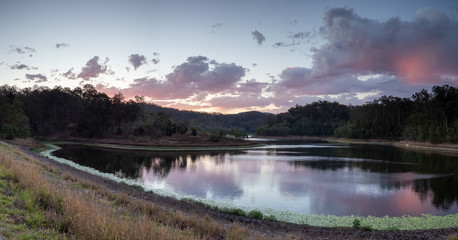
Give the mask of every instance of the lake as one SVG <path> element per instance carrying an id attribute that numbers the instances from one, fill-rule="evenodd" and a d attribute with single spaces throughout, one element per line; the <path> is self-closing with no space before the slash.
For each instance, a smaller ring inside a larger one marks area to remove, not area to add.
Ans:
<path id="1" fill-rule="evenodd" d="M 60 144 L 61 149 L 52 153 L 56 156 L 107 173 L 111 173 L 120 177 L 140 180 L 144 185 L 159 189 L 163 189 L 187 196 L 218 201 L 244 207 L 263 208 L 309 214 L 318 214 L 374 216 L 419 216 L 423 214 L 444 215 L 458 213 L 458 157 L 438 154 L 418 152 L 385 145 L 353 144 L 330 143 L 324 141 L 300 140 L 290 141 L 271 140 L 265 141 L 266 145 L 245 150 L 221 151 L 158 152 L 148 151 L 131 151 L 115 150 L 71 144 Z"/>

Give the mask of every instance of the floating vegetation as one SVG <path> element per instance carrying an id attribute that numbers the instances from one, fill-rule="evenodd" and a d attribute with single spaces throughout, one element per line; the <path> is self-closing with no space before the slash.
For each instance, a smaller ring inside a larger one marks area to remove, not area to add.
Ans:
<path id="1" fill-rule="evenodd" d="M 395 217 L 386 216 L 382 217 L 366 216 L 368 217 L 352 215 L 346 216 L 306 214 L 297 213 L 286 211 L 280 211 L 268 208 L 250 208 L 209 199 L 203 199 L 190 195 L 180 194 L 163 185 L 159 186 L 146 185 L 140 181 L 121 177 L 117 174 L 104 173 L 92 168 L 80 165 L 69 160 L 53 156 L 51 153 L 61 148 L 51 144 L 46 145 L 50 148 L 40 153 L 41 155 L 61 163 L 89 173 L 121 183 L 124 183 L 156 194 L 190 202 L 199 202 L 210 208 L 236 215 L 241 215 L 259 219 L 262 219 L 306 225 L 329 227 L 338 227 L 359 228 L 367 230 L 388 230 L 392 231 L 407 230 L 436 229 L 441 228 L 458 227 L 458 213 L 444 216 L 438 216 L 426 214 L 416 217 L 409 216 Z"/>

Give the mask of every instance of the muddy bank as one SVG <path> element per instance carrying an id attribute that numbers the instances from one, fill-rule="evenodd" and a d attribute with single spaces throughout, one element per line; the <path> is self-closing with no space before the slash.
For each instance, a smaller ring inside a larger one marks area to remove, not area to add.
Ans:
<path id="1" fill-rule="evenodd" d="M 26 154 L 33 156 L 40 161 L 44 163 L 50 164 L 60 170 L 62 174 L 67 173 L 89 181 L 95 184 L 105 187 L 113 192 L 123 192 L 135 198 L 143 199 L 154 203 L 170 211 L 182 213 L 186 215 L 193 215 L 201 218 L 207 215 L 212 217 L 215 221 L 220 223 L 224 226 L 228 226 L 233 223 L 237 222 L 248 228 L 254 235 L 262 236 L 266 238 L 285 238 L 290 237 L 294 239 L 342 239 L 346 238 L 353 239 L 445 239 L 451 235 L 458 235 L 458 228 L 439 229 L 433 230 L 403 231 L 371 231 L 357 230 L 349 228 L 331 228 L 308 226 L 302 226 L 294 224 L 254 219 L 242 216 L 238 216 L 222 212 L 207 208 L 201 204 L 197 203 L 181 201 L 172 198 L 160 196 L 149 192 L 145 192 L 140 189 L 99 177 L 93 175 L 56 162 L 50 159 L 40 156 L 38 153 L 30 151 L 27 147 L 21 147 Z M 39 146 L 40 142 L 29 142 L 26 146 Z"/>

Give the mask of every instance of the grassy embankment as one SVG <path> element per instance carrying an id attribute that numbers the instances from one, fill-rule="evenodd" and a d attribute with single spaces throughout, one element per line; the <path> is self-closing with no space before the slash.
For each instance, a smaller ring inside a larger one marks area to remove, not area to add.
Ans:
<path id="1" fill-rule="evenodd" d="M 115 193 L 69 174 L 42 163 L 13 146 L 0 142 L 0 238 L 5 237 L 9 239 L 64 239 L 68 238 L 89 239 L 244 239 L 249 238 L 249 231 L 236 223 L 226 228 L 207 217 L 200 219 L 195 216 L 185 216 L 179 213 L 168 211 L 150 202 L 132 198 L 123 193 Z"/>

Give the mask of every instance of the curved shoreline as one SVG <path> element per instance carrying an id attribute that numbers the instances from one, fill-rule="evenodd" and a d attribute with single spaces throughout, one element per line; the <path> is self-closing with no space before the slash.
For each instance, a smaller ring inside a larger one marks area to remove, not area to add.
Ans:
<path id="1" fill-rule="evenodd" d="M 208 215 L 215 221 L 225 226 L 238 222 L 241 225 L 246 227 L 255 235 L 267 237 L 268 239 L 275 238 L 289 238 L 293 236 L 300 239 L 370 239 L 445 239 L 458 234 L 458 227 L 428 230 L 414 230 L 402 231 L 394 230 L 390 231 L 384 230 L 370 231 L 359 229 L 336 227 L 320 227 L 279 222 L 259 219 L 255 219 L 231 214 L 215 210 L 207 207 L 200 203 L 182 201 L 167 197 L 163 197 L 153 193 L 144 191 L 135 187 L 120 183 L 94 175 L 54 161 L 48 158 L 42 157 L 37 153 L 21 147 L 24 154 L 31 156 L 45 164 L 50 164 L 58 169 L 61 173 L 70 174 L 86 180 L 115 192 L 121 192 L 138 199 L 143 199 L 159 205 L 168 210 L 180 212 L 188 216 L 195 216 L 199 218 L 203 218 Z"/>
<path id="2" fill-rule="evenodd" d="M 210 146 L 206 145 L 188 146 L 171 146 L 141 145 L 118 144 L 108 143 L 88 142 L 66 141 L 45 141 L 42 143 L 56 145 L 63 144 L 78 145 L 82 145 L 94 147 L 98 147 L 111 149 L 124 150 L 129 150 L 152 151 L 223 151 L 242 150 L 246 150 L 258 146 L 263 146 L 260 144 L 241 145 L 239 146 L 235 145 L 221 146 Z"/>
<path id="3" fill-rule="evenodd" d="M 395 141 L 378 139 L 362 139 L 340 138 L 329 137 L 309 136 L 256 136 L 256 137 L 268 139 L 291 140 L 297 140 L 301 139 L 306 140 L 318 140 L 332 142 L 350 144 L 368 144 L 385 145 L 389 145 L 401 148 L 408 149 L 416 151 L 422 151 L 440 153 L 458 155 L 458 144 L 448 143 L 434 144 L 427 142 L 406 141 L 406 140 L 399 141 Z"/>
<path id="4" fill-rule="evenodd" d="M 236 210 L 241 210 L 246 213 L 252 210 L 258 211 L 262 213 L 264 217 L 277 220 L 282 223 L 288 223 L 321 227 L 352 227 L 353 221 L 356 219 L 361 222 L 361 226 L 369 226 L 375 230 L 386 230 L 396 226 L 396 229 L 403 230 L 412 230 L 439 229 L 445 227 L 458 227 L 458 214 L 451 214 L 444 216 L 438 216 L 425 214 L 419 217 L 404 216 L 402 217 L 391 217 L 387 216 L 381 217 L 348 215 L 348 216 L 323 215 L 309 214 L 303 214 L 286 211 L 282 211 L 264 208 L 248 208 L 206 199 L 202 199 L 180 194 L 166 189 L 158 189 L 130 179 L 124 179 L 114 175 L 100 172 L 94 169 L 79 165 L 68 160 L 53 156 L 52 152 L 60 148 L 53 145 L 48 145 L 51 149 L 40 152 L 40 155 L 51 159 L 60 163 L 68 165 L 80 170 L 106 179 L 136 187 L 140 187 L 146 191 L 165 197 L 171 197 L 180 201 L 190 199 L 195 202 L 205 205 L 207 207 L 222 210 L 229 212 Z M 435 224 L 436 222 L 447 223 L 457 222 L 457 224 L 453 224 L 445 226 Z M 60 143 L 63 144 L 82 144 L 80 143 Z M 412 229 L 410 225 L 418 226 Z M 92 144 L 83 144 L 85 145 L 92 146 Z M 128 150 L 133 150 L 129 146 Z M 118 147 L 116 146 L 106 146 L 109 147 Z"/>

